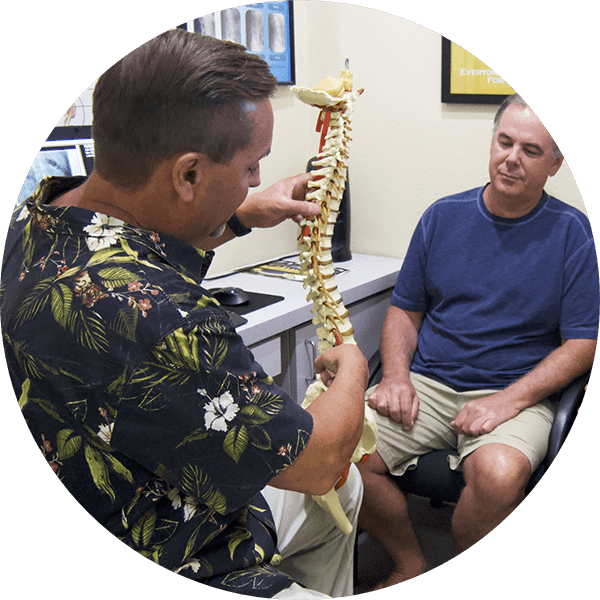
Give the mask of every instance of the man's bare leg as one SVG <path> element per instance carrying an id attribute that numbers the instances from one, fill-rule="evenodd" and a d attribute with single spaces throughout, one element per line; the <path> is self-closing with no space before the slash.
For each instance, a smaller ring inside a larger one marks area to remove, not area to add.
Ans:
<path id="1" fill-rule="evenodd" d="M 518 450 L 502 444 L 489 444 L 478 449 L 464 459 L 464 473 L 466 485 L 457 505 L 453 517 L 453 530 L 461 553 L 484 537 L 506 518 L 520 503 L 525 497 L 525 490 L 531 471 L 529 460 Z"/>
<path id="2" fill-rule="evenodd" d="M 406 501 L 403 494 L 386 475 L 388 469 L 378 453 L 374 453 L 365 464 L 358 464 L 363 480 L 364 488 L 363 502 L 359 516 L 359 525 L 367 532 L 378 539 L 386 549 L 394 562 L 394 571 L 384 583 L 383 588 L 412 578 L 424 572 L 426 563 L 410 520 Z"/>

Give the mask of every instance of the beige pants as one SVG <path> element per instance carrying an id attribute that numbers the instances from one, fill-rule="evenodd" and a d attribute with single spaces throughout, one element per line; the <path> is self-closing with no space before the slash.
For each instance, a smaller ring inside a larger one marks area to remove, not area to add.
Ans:
<path id="1" fill-rule="evenodd" d="M 411 380 L 419 399 L 419 412 L 413 429 L 409 432 L 392 420 L 377 413 L 376 418 L 379 439 L 377 450 L 392 475 L 402 475 L 407 469 L 416 466 L 419 457 L 432 450 L 455 449 L 458 455 L 449 457 L 450 468 L 461 471 L 462 459 L 481 446 L 492 443 L 504 444 L 520 450 L 529 460 L 532 472 L 536 469 L 547 453 L 548 438 L 556 410 L 556 402 L 544 401 L 522 411 L 515 417 L 497 427 L 490 433 L 473 437 L 458 434 L 450 425 L 465 404 L 472 400 L 494 394 L 496 390 L 483 390 L 467 392 L 457 392 L 438 382 L 411 372 Z M 367 391 L 367 397 L 372 392 L 373 388 Z"/>
<path id="2" fill-rule="evenodd" d="M 338 492 L 342 506 L 354 528 L 350 535 L 344 535 L 337 529 L 331 517 L 308 496 L 300 493 L 284 491 L 269 487 L 262 492 L 271 509 L 277 528 L 280 553 L 283 559 L 278 568 L 292 577 L 304 587 L 296 584 L 273 596 L 279 599 L 295 599 L 332 598 L 344 597 L 353 595 L 353 571 L 354 557 L 353 552 L 356 533 L 358 514 L 362 499 L 363 488 L 361 479 L 357 469 L 353 464 L 347 481 Z"/>

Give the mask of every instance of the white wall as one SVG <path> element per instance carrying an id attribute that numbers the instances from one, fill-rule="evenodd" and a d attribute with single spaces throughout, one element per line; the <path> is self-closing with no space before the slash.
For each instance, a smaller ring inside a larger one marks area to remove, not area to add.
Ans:
<path id="1" fill-rule="evenodd" d="M 349 164 L 351 188 L 351 249 L 359 253 L 403 257 L 419 216 L 437 198 L 487 183 L 489 149 L 495 106 L 457 105 L 442 104 L 440 100 L 441 58 L 441 35 L 390 13 L 347 4 L 298 0 L 294 3 L 296 63 L 296 82 L 309 88 L 327 75 L 338 76 L 347 57 L 354 75 L 355 89 L 362 87 L 366 90 L 355 106 Z M 281 178 L 304 170 L 307 160 L 318 151 L 318 135 L 314 130 L 319 110 L 303 104 L 295 98 L 288 86 L 279 88 L 273 102 L 275 121 L 273 152 L 261 164 L 263 187 Z M 211 274 L 296 250 L 297 225 L 286 223 L 267 231 L 257 231 L 218 250 Z M 549 181 L 546 191 L 583 210 L 583 202 L 568 166 L 564 164 L 557 176 Z"/>

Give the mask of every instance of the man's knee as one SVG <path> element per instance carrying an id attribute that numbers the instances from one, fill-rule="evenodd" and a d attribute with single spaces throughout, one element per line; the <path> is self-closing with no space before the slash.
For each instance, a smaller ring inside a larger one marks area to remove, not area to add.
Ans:
<path id="1" fill-rule="evenodd" d="M 373 475 L 381 475 L 386 474 L 389 470 L 387 466 L 383 460 L 378 452 L 374 452 L 364 463 L 357 463 L 357 466 L 362 477 Z"/>
<path id="2" fill-rule="evenodd" d="M 520 451 L 512 447 L 502 444 L 489 444 L 479 448 L 465 458 L 463 468 L 466 485 L 479 494 L 497 498 L 499 494 L 518 497 L 523 495 L 531 473 L 531 466 L 527 457 Z"/>

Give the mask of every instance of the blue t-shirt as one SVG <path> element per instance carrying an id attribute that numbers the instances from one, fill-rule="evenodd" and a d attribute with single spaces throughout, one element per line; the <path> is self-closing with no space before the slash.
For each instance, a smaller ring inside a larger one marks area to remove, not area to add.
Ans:
<path id="1" fill-rule="evenodd" d="M 482 187 L 440 199 L 425 211 L 414 233 L 392 296 L 392 304 L 404 310 L 425 313 L 411 370 L 432 378 L 460 391 L 478 389 L 502 389 L 530 371 L 565 339 L 597 339 L 600 304 L 598 266 L 590 224 L 582 212 L 544 193 L 536 208 L 522 218 L 510 219 L 494 216 L 485 206 Z"/>

